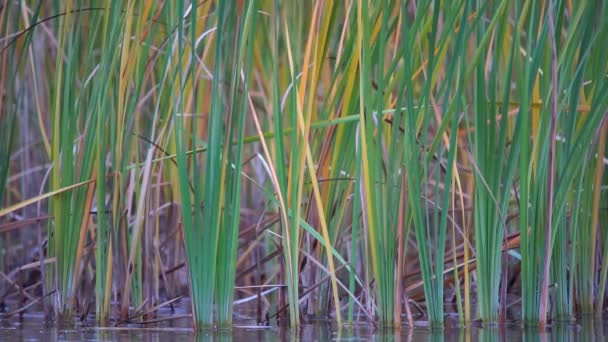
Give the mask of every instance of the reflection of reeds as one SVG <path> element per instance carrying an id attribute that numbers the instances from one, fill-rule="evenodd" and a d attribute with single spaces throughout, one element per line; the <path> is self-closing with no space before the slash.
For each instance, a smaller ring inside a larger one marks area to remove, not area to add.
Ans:
<path id="1" fill-rule="evenodd" d="M 97 8 L 74 2 L 44 2 L 34 8 L 7 2 L 0 9 L 0 80 L 0 154 L 0 220 L 0 238 L 25 243 L 38 230 L 11 221 L 48 219 L 48 249 L 42 272 L 43 294 L 52 294 L 56 314 L 65 318 L 94 309 L 101 324 L 153 319 L 156 309 L 189 292 L 196 327 L 232 324 L 234 297 L 257 297 L 257 319 L 288 315 L 291 326 L 301 325 L 301 317 L 331 316 L 340 324 L 344 307 L 349 323 L 361 316 L 386 326 L 402 325 L 402 314 L 409 324 L 423 312 L 430 324 L 441 327 L 447 309 L 466 324 L 478 318 L 486 324 L 501 321 L 515 293 L 508 271 L 521 267 L 522 320 L 531 324 L 545 324 L 550 310 L 554 319 L 572 319 L 576 313 L 602 312 L 607 275 L 605 167 L 608 88 L 605 40 L 608 6 L 552 0 L 533 2 L 345 1 L 283 2 L 268 0 L 179 2 L 109 1 Z M 19 252 L 10 252 L 4 265 L 25 264 L 33 261 L 16 261 Z M 30 146 L 16 147 L 19 136 L 38 137 Z M 35 202 L 39 212 L 22 210 Z M 9 277 L 11 288 L 24 288 Z M 7 274 L 30 273 L 30 267 Z"/>

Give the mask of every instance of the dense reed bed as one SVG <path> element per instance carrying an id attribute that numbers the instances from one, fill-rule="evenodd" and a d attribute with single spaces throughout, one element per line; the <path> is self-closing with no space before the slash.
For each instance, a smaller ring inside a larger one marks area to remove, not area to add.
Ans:
<path id="1" fill-rule="evenodd" d="M 95 318 L 101 325 L 158 320 L 158 309 L 190 301 L 194 328 L 232 325 L 235 310 L 249 303 L 258 322 L 298 325 L 312 318 L 329 317 L 339 324 L 366 321 L 383 326 L 413 325 L 416 319 L 441 327 L 447 316 L 464 324 L 518 321 L 543 327 L 551 320 L 572 320 L 583 314 L 603 315 L 608 264 L 606 133 L 608 120 L 608 4 L 604 2 L 541 1 L 397 1 L 393 0 L 303 1 L 253 0 L 227 1 L 2 1 L 0 5 L 0 188 L 1 299 L 6 317 L 28 310 L 43 310 L 50 319 Z"/>

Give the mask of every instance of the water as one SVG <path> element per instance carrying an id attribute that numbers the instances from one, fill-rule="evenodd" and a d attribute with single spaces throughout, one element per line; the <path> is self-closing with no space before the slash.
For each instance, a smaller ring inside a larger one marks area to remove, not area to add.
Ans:
<path id="1" fill-rule="evenodd" d="M 585 319 L 576 324 L 554 324 L 544 333 L 539 333 L 538 329 L 524 329 L 516 325 L 502 327 L 486 328 L 475 327 L 464 329 L 452 328 L 439 331 L 433 331 L 426 328 L 404 329 L 400 331 L 388 330 L 375 330 L 370 326 L 365 324 L 354 327 L 344 327 L 340 329 L 332 323 L 323 322 L 304 326 L 296 330 L 274 327 L 238 326 L 228 330 L 194 333 L 189 328 L 171 327 L 137 328 L 138 327 L 116 328 L 84 327 L 68 329 L 61 329 L 45 326 L 40 316 L 25 316 L 23 322 L 12 320 L 0 321 L 0 341 L 169 341 L 173 342 L 184 341 L 243 341 L 247 342 L 264 341 L 400 341 L 408 342 L 413 341 L 532 341 L 606 341 L 605 332 L 608 325 L 606 321 L 598 322 L 591 319 Z"/>

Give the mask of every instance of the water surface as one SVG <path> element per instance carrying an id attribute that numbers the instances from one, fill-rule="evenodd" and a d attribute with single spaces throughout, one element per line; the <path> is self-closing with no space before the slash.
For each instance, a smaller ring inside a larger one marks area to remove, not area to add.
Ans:
<path id="1" fill-rule="evenodd" d="M 591 319 L 584 319 L 576 324 L 555 323 L 544 333 L 539 333 L 538 329 L 530 328 L 526 329 L 514 324 L 508 326 L 487 328 L 473 327 L 465 329 L 453 328 L 434 330 L 422 327 L 398 331 L 390 330 L 378 330 L 367 324 L 339 328 L 334 324 L 323 322 L 303 326 L 296 330 L 276 327 L 236 326 L 232 329 L 194 333 L 191 329 L 177 326 L 100 328 L 101 327 L 83 327 L 64 329 L 46 325 L 39 315 L 26 315 L 21 323 L 17 319 L 0 321 L 0 341 L 173 341 L 244 341 L 248 342 L 263 341 L 422 341 L 570 341 L 605 341 L 606 321 L 598 322 Z"/>

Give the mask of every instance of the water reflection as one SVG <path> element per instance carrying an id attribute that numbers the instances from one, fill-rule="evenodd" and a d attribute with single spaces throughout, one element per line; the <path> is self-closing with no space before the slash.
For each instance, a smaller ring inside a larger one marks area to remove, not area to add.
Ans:
<path id="1" fill-rule="evenodd" d="M 580 330 L 581 340 L 596 341 L 605 341 L 604 329 L 606 321 L 602 322 L 602 321 L 595 320 L 592 318 L 587 318 L 581 322 L 581 326 Z"/>
<path id="2" fill-rule="evenodd" d="M 603 341 L 607 339 L 604 333 L 606 322 L 587 318 L 580 320 L 577 324 L 563 323 L 554 323 L 545 333 L 539 333 L 538 329 L 532 328 L 525 329 L 515 325 L 498 327 L 434 330 L 423 328 L 395 330 L 379 330 L 367 325 L 360 325 L 352 327 L 338 327 L 334 324 L 322 322 L 304 326 L 297 330 L 251 326 L 222 330 L 193 333 L 189 328 L 162 327 L 152 328 L 106 328 L 84 327 L 73 329 L 59 329 L 55 327 L 48 327 L 39 321 L 26 318 L 23 323 L 12 321 L 0 321 L 0 341 L 149 341 L 170 341 L 174 342 L 185 341 L 225 342 L 240 341 L 252 342 L 259 341 L 363 341 L 401 342 L 422 341 L 436 342 L 451 341 L 463 342 L 478 341 L 560 341 Z"/>

